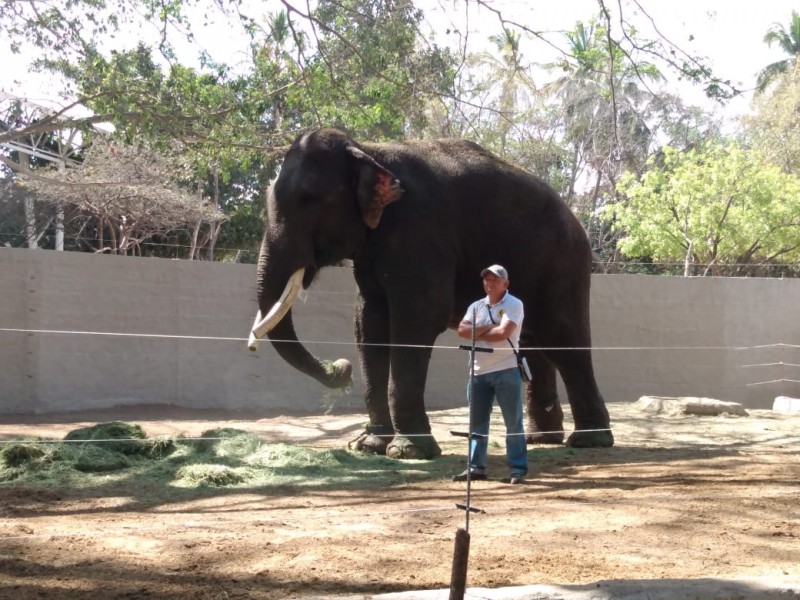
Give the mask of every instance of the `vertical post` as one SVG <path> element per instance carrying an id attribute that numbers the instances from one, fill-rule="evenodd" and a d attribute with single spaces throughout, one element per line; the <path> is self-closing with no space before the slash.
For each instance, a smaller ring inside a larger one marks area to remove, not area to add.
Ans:
<path id="1" fill-rule="evenodd" d="M 467 478 L 467 484 L 465 514 L 465 528 L 459 528 L 456 534 L 451 576 L 449 600 L 463 600 L 465 595 L 470 543 L 469 524 L 471 509 L 471 459 L 473 435 L 471 417 L 470 419 L 467 440 L 467 462 L 466 466 Z M 468 406 L 471 406 L 473 389 L 475 349 L 476 345 L 476 310 L 473 308 L 472 329 L 472 336 L 470 350 L 470 363 L 468 393 Z"/>
<path id="2" fill-rule="evenodd" d="M 456 533 L 454 553 L 451 576 L 449 600 L 463 600 L 465 593 L 470 541 L 470 535 L 466 529 L 459 528 Z M 466 510 L 468 516 L 470 510 Z"/>
<path id="3" fill-rule="evenodd" d="M 466 501 L 467 507 L 465 521 L 465 530 L 468 535 L 469 527 L 471 499 L 471 461 L 473 445 L 473 426 L 471 418 L 471 406 L 473 398 L 474 386 L 474 375 L 475 371 L 474 367 L 476 342 L 476 330 L 477 308 L 473 308 L 471 335 L 469 380 L 468 393 L 469 437 L 468 435 L 467 470 L 467 494 Z"/>

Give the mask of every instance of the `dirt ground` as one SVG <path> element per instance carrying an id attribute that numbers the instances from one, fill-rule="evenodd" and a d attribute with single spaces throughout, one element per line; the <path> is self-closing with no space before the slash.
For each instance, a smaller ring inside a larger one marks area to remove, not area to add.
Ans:
<path id="1" fill-rule="evenodd" d="M 465 514 L 454 505 L 465 500 L 465 483 L 450 482 L 449 476 L 464 467 L 465 440 L 448 435 L 451 429 L 464 429 L 466 409 L 430 413 L 444 457 L 399 471 L 396 485 L 380 489 L 329 486 L 188 492 L 121 484 L 90 490 L 41 491 L 12 484 L 0 484 L 0 598 L 272 599 L 341 594 L 367 598 L 374 594 L 449 587 L 456 529 L 465 526 Z M 469 517 L 471 540 L 468 586 L 489 588 L 535 584 L 587 583 L 603 580 L 634 580 L 800 576 L 800 417 L 753 410 L 748 417 L 647 414 L 634 404 L 609 404 L 617 445 L 611 449 L 573 450 L 561 447 L 529 446 L 530 480 L 515 487 L 499 482 L 505 474 L 500 421 L 493 427 L 490 480 L 473 483 L 471 503 L 486 511 Z M 361 430 L 363 415 L 290 417 L 244 420 L 228 415 L 139 407 L 99 414 L 70 415 L 49 423 L 0 423 L 0 440 L 19 435 L 59 436 L 76 427 L 112 419 L 140 423 L 149 434 L 197 434 L 215 427 L 234 427 L 258 433 L 266 440 L 282 440 L 315 447 L 342 447 Z"/>

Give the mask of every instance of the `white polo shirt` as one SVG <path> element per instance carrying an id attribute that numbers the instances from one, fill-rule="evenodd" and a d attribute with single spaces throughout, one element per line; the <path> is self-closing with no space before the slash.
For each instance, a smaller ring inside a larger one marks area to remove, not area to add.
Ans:
<path id="1" fill-rule="evenodd" d="M 524 317 L 524 308 L 521 300 L 506 291 L 502 299 L 495 305 L 490 307 L 488 296 L 471 304 L 462 320 L 472 323 L 479 327 L 486 325 L 498 325 L 504 320 L 510 320 L 517 325 L 510 339 L 515 349 L 519 349 L 519 338 Z M 496 342 L 488 342 L 476 339 L 476 347 L 489 347 L 494 348 L 494 352 L 475 352 L 475 375 L 484 374 L 501 370 L 517 367 L 516 357 L 507 339 Z"/>

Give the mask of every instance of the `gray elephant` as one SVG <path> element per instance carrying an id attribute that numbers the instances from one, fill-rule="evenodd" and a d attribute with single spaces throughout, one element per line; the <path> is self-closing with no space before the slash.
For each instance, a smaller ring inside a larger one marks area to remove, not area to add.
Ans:
<path id="1" fill-rule="evenodd" d="M 480 273 L 485 266 L 499 262 L 512 274 L 514 294 L 523 300 L 526 314 L 520 341 L 535 377 L 526 389 L 528 443 L 563 443 L 563 415 L 556 387 L 556 367 L 565 384 L 576 428 L 566 443 L 575 447 L 608 447 L 614 444 L 607 410 L 596 383 L 592 366 L 589 309 L 591 251 L 584 229 L 556 192 L 544 182 L 471 142 L 450 140 L 391 143 L 357 143 L 340 130 L 322 129 L 297 138 L 286 155 L 279 176 L 267 194 L 268 221 L 259 256 L 257 285 L 259 308 L 249 346 L 267 334 L 281 358 L 329 388 L 351 384 L 351 367 L 348 361 L 324 362 L 311 355 L 297 340 L 290 307 L 301 287 L 308 288 L 320 269 L 351 258 L 359 293 L 355 313 L 355 334 L 362 371 L 369 422 L 358 449 L 399 458 L 431 458 L 441 454 L 425 411 L 424 393 L 432 346 L 443 331 L 457 326 L 470 302 L 482 295 Z"/>

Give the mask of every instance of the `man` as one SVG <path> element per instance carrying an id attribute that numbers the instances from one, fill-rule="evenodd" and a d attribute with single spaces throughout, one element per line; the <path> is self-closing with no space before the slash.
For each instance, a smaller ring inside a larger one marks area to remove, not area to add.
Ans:
<path id="1" fill-rule="evenodd" d="M 522 399 L 522 381 L 514 349 L 519 349 L 519 336 L 524 316 L 524 309 L 522 301 L 508 292 L 509 280 L 507 270 L 499 265 L 493 265 L 481 271 L 483 286 L 487 296 L 471 304 L 458 328 L 458 336 L 472 340 L 474 331 L 477 347 L 493 348 L 493 352 L 474 352 L 474 376 L 468 387 L 468 396 L 470 403 L 470 432 L 480 436 L 470 440 L 470 455 L 469 470 L 471 480 L 482 480 L 487 479 L 488 437 L 491 413 L 494 401 L 500 406 L 506 429 L 506 450 L 510 476 L 506 481 L 513 484 L 522 483 L 527 475 L 527 447 L 524 433 Z M 467 470 L 452 478 L 456 481 L 466 481 L 468 474 Z"/>

